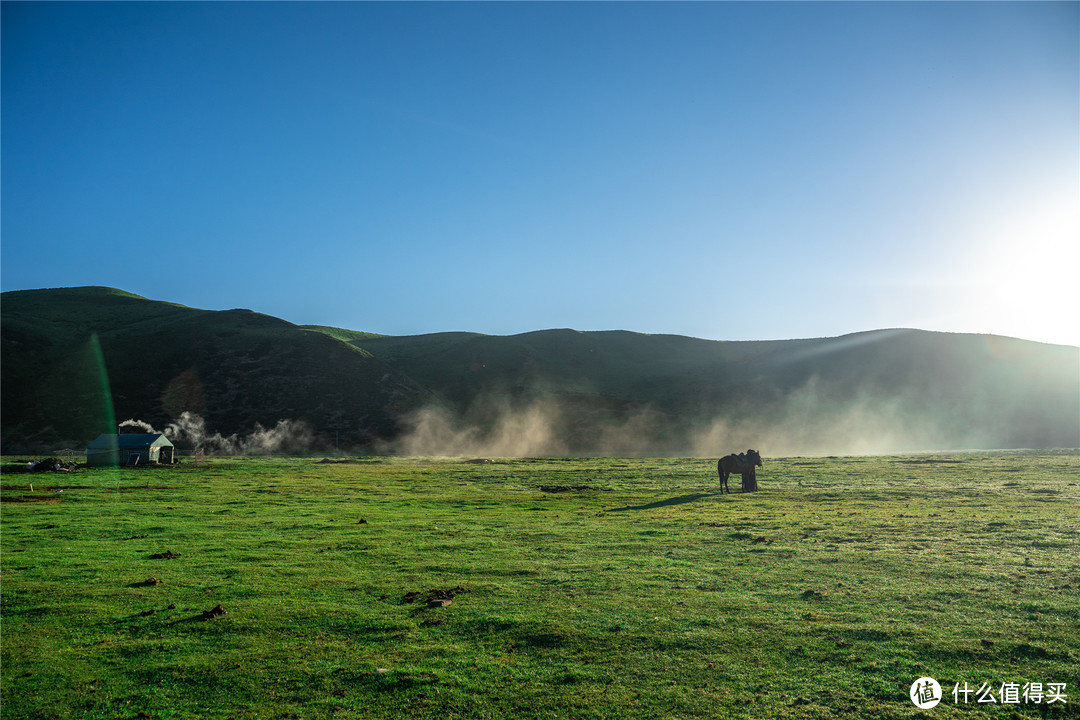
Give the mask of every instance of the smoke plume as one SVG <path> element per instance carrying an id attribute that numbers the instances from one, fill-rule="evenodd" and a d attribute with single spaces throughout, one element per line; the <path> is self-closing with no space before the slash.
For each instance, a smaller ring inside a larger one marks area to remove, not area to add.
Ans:
<path id="1" fill-rule="evenodd" d="M 117 425 L 121 433 L 127 428 L 135 432 L 149 434 L 157 432 L 150 424 L 140 420 L 134 419 L 129 419 L 122 422 Z"/>
<path id="2" fill-rule="evenodd" d="M 225 437 L 218 433 L 211 433 L 207 430 L 205 420 L 199 415 L 186 411 L 164 429 L 164 434 L 175 444 L 195 452 L 201 451 L 209 455 L 250 455 L 303 454 L 311 450 L 314 443 L 314 434 L 306 422 L 297 420 L 279 420 L 273 428 L 265 428 L 257 422 L 249 435 L 233 434 Z"/>

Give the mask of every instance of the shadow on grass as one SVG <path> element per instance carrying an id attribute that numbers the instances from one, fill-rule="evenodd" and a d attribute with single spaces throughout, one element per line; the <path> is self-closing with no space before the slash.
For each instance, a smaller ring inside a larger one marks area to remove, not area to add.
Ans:
<path id="1" fill-rule="evenodd" d="M 627 506 L 608 510 L 608 512 L 620 512 L 632 510 L 647 510 L 694 502 L 713 495 L 715 493 L 695 493 L 693 494 L 685 495 L 666 499 L 643 505 Z"/>

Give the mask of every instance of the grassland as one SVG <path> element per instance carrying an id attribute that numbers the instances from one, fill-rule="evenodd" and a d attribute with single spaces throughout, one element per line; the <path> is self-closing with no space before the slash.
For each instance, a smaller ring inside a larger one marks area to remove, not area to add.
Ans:
<path id="1" fill-rule="evenodd" d="M 1080 699 L 1080 454 L 1016 452 L 902 457 L 765 459 L 758 493 L 717 495 L 710 461 L 683 459 L 508 459 L 474 464 L 455 459 L 365 459 L 333 464 L 310 459 L 219 460 L 163 470 L 80 470 L 68 476 L 5 474 L 0 481 L 0 579 L 2 583 L 2 710 L 4 718 L 579 718 L 1076 717 Z M 1065 703 L 954 704 L 951 689 L 966 682 L 971 688 L 1006 683 L 1067 683 Z M 935 677 L 947 698 L 933 710 L 919 711 L 908 698 L 909 686 L 920 676 Z M 220 603 L 227 614 L 202 619 Z"/>

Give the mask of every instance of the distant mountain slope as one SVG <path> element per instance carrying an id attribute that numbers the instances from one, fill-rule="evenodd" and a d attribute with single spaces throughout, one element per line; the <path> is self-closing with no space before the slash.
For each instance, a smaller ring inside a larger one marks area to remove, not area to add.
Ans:
<path id="1" fill-rule="evenodd" d="M 270 428 L 282 419 L 306 421 L 326 445 L 371 446 L 398 433 L 398 418 L 428 400 L 424 391 L 362 350 L 327 335 L 247 310 L 206 311 L 150 300 L 109 288 L 90 287 L 3 293 L 2 300 L 2 426 L 4 451 L 69 444 L 77 448 L 111 426 L 102 389 L 102 374 L 90 337 L 96 333 L 117 421 L 135 417 L 160 429 L 187 411 L 204 417 L 209 430 L 226 434 L 251 432 L 256 422 Z"/>
<path id="2" fill-rule="evenodd" d="M 71 288 L 2 294 L 2 425 L 4 452 L 82 444 L 106 428 L 107 409 L 92 335 L 97 335 L 117 420 L 133 417 L 162 428 L 186 411 L 205 417 L 208 432 L 248 433 L 256 422 L 268 427 L 282 419 L 303 421 L 313 430 L 316 446 L 436 454 L 718 454 L 752 446 L 768 454 L 846 453 L 968 448 L 1080 446 L 1080 349 L 999 337 L 904 330 L 873 331 L 838 338 L 758 342 L 723 342 L 668 335 L 550 330 L 503 337 L 457 332 L 395 338 L 335 328 L 296 325 L 245 310 L 206 311 L 150 300 L 109 288 Z"/>
<path id="3" fill-rule="evenodd" d="M 499 425 L 522 425 L 523 417 L 540 407 L 548 425 L 543 436 L 550 439 L 553 424 L 570 451 L 588 449 L 614 453 L 683 452 L 708 455 L 749 445 L 764 446 L 774 453 L 881 452 L 894 450 L 1017 447 L 1075 447 L 1080 444 L 1080 349 L 1001 337 L 904 330 L 873 331 L 838 338 L 759 342 L 722 342 L 667 335 L 553 330 L 499 338 L 465 333 L 356 339 L 352 342 L 447 399 L 453 421 L 491 437 Z M 432 439 L 448 435 L 448 428 L 435 425 L 424 430 Z M 451 431 L 450 440 L 469 439 Z"/>

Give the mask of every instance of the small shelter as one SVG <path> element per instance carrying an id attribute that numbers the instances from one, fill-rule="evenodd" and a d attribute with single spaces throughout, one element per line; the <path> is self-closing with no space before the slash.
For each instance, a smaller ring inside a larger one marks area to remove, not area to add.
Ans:
<path id="1" fill-rule="evenodd" d="M 175 460 L 173 443 L 160 433 L 127 433 L 125 434 L 102 434 L 89 445 L 86 450 L 87 466 L 162 464 L 172 464 Z"/>

